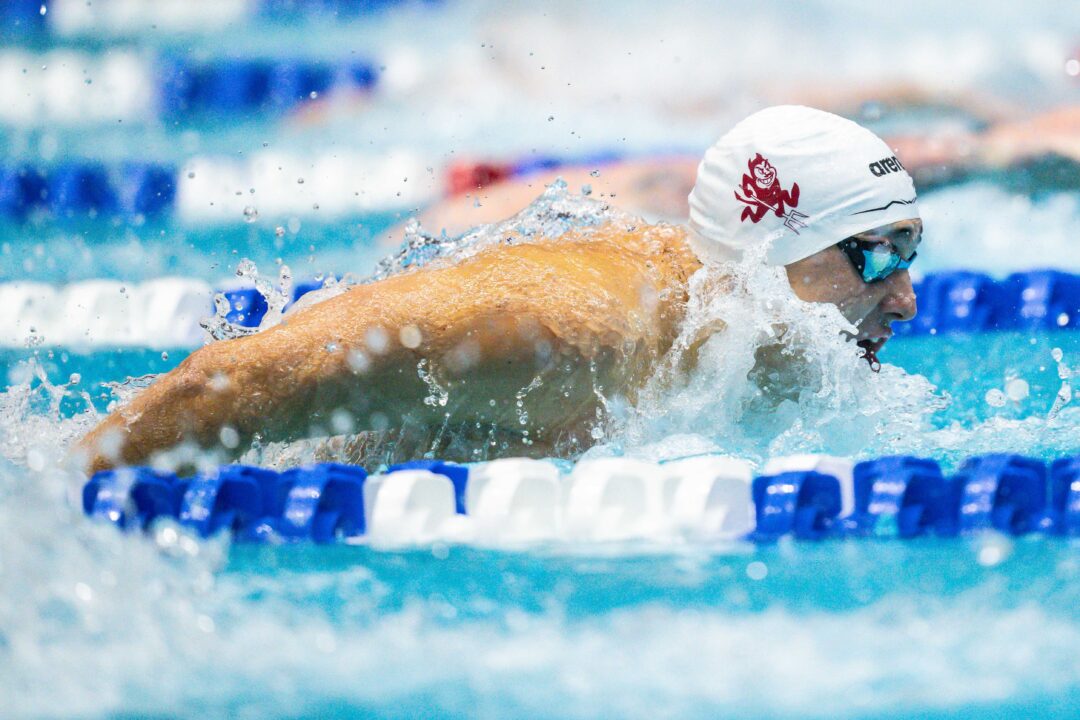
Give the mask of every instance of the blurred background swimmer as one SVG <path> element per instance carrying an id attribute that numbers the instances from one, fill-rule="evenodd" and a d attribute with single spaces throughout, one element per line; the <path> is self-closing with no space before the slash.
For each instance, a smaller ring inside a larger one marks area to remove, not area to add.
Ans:
<path id="1" fill-rule="evenodd" d="M 682 326 L 691 276 L 705 268 L 722 275 L 741 262 L 784 268 L 797 299 L 837 306 L 845 329 L 873 365 L 895 322 L 915 315 L 915 297 L 906 269 L 914 259 L 922 230 L 912 180 L 887 145 L 871 132 L 846 119 L 807 107 L 779 106 L 755 113 L 730 131 L 704 155 L 689 202 L 689 230 L 665 225 L 610 224 L 597 229 L 533 241 L 500 243 L 459 262 L 432 266 L 356 287 L 297 312 L 265 332 L 204 347 L 104 421 L 80 445 L 90 470 L 143 462 L 184 442 L 238 453 L 253 442 L 291 440 L 330 426 L 333 413 L 347 411 L 362 432 L 395 427 L 391 448 L 362 435 L 347 448 L 351 460 L 370 463 L 373 445 L 385 460 L 413 456 L 423 449 L 455 459 L 455 441 L 499 441 L 499 454 L 575 456 L 603 436 L 595 432 L 612 395 L 631 404 L 679 339 L 679 358 L 691 362 L 694 348 L 737 318 L 725 318 L 686 341 Z M 224 430 L 240 441 L 221 448 Z"/>

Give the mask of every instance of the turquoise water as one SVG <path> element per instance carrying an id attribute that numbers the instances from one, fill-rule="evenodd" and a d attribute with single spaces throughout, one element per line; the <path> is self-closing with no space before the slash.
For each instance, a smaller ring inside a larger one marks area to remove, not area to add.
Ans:
<path id="1" fill-rule="evenodd" d="M 17 484 L 15 468 L 1 464 L 0 543 L 10 558 L 0 565 L 0 581 L 27 583 L 36 590 L 6 603 L 2 610 L 22 621 L 0 623 L 0 651 L 19 658 L 5 687 L 19 691 L 15 714 L 108 717 L 331 717 L 632 718 L 763 717 L 880 718 L 1069 717 L 1080 698 L 1080 667 L 1074 659 L 1080 636 L 1080 559 L 1075 540 L 1031 536 L 1017 539 L 990 534 L 964 539 L 903 542 L 887 538 L 760 546 L 671 541 L 487 547 L 439 543 L 409 548 L 227 546 L 222 539 L 194 542 L 162 523 L 147 541 L 88 523 L 60 499 L 71 482 L 43 472 L 35 485 Z M 1019 442 L 1029 453 L 1047 459 L 1080 449 L 1080 417 L 1063 412 L 1053 433 L 1043 423 L 1060 381 L 1049 351 L 1060 347 L 1067 359 L 1080 349 L 1080 334 L 1062 333 L 903 338 L 891 342 L 882 359 L 926 376 L 952 399 L 932 420 L 933 430 L 960 438 L 934 455 L 948 464 L 983 447 Z M 38 363 L 57 382 L 75 370 L 99 408 L 109 395 L 101 383 L 171 368 L 185 351 L 65 351 L 37 349 Z M 1010 378 L 1028 381 L 1029 397 L 994 408 L 984 396 Z M 34 350 L 8 350 L 0 358 L 10 375 Z M 77 417 L 84 409 L 69 398 L 62 414 Z"/>
<path id="2" fill-rule="evenodd" d="M 192 348 L 0 348 L 0 716 L 23 718 L 416 718 L 890 718 L 1075 717 L 1080 695 L 1080 554 L 1074 540 L 1042 537 L 790 542 L 765 547 L 683 541 L 480 546 L 433 543 L 415 547 L 230 546 L 225 538 L 197 541 L 164 522 L 147 538 L 88 523 L 76 506 L 80 479 L 57 467 L 67 448 L 115 398 L 111 384 L 174 368 Z M 697 153 L 748 111 L 776 101 L 827 102 L 830 92 L 912 85 L 928 90 L 929 104 L 873 120 L 882 132 L 981 127 L 994 115 L 1080 100 L 1080 86 L 1063 65 L 1080 35 L 1080 17 L 1057 2 L 952 4 L 918 0 L 904 22 L 865 2 L 747 3 L 554 2 L 538 7 L 490 0 L 462 0 L 356 22 L 257 19 L 205 33 L 154 31 L 56 39 L 56 46 L 97 55 L 117 48 L 198 56 L 370 57 L 382 66 L 382 83 L 372 97 L 278 117 L 142 118 L 84 124 L 80 118 L 0 126 L 3 157 L 44 167 L 69 159 L 184 163 L 196 156 L 246 158 L 265 151 L 314 158 L 338 153 L 414 151 L 438 178 L 444 163 L 472 156 L 508 160 L 536 153 L 570 157 L 611 149 L 633 156 L 660 148 Z M 1062 382 L 1055 347 L 1068 367 L 1080 366 L 1080 332 L 899 338 L 885 347 L 881 377 L 809 333 L 829 395 L 783 411 L 752 435 L 731 412 L 745 378 L 724 373 L 727 347 L 683 395 L 668 399 L 636 442 L 615 436 L 601 451 L 667 456 L 733 443 L 758 462 L 772 452 L 824 451 L 859 457 L 906 451 L 936 458 L 950 469 L 971 454 L 1009 450 L 1047 459 L 1080 452 L 1078 400 L 1049 417 Z M 285 263 L 296 278 L 369 272 L 388 247 L 380 238 L 405 210 L 328 218 L 315 209 L 275 216 L 266 186 L 249 195 L 262 216 L 248 225 L 240 214 L 218 221 L 35 217 L 24 223 L 0 222 L 0 283 L 28 280 L 57 286 L 100 277 L 135 283 L 170 275 L 226 284 L 246 257 L 270 277 Z M 1075 233 L 1080 214 L 1075 168 L 1048 180 L 1034 168 L 974 178 L 920 194 L 927 235 L 915 272 L 970 268 L 998 275 L 1048 265 L 1080 273 Z M 25 62 L 31 81 L 44 80 L 48 58 Z M 40 37 L 15 50 L 45 53 L 53 40 Z M 958 110 L 935 107 L 950 98 L 975 101 Z M 95 87 L 79 79 L 72 106 Z M 686 410 L 696 396 L 723 396 Z"/>

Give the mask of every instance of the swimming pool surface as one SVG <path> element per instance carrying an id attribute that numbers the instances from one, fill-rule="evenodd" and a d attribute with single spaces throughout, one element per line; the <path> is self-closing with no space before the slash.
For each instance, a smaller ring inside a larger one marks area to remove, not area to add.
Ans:
<path id="1" fill-rule="evenodd" d="M 159 346 L 145 345 L 22 343 L 0 347 L 0 716 L 18 718 L 712 718 L 1075 717 L 1080 699 L 1080 550 L 1075 539 L 989 532 L 956 539 L 876 537 L 757 545 L 666 536 L 629 542 L 430 542 L 408 545 L 232 545 L 223 535 L 202 541 L 166 519 L 144 536 L 87 521 L 79 507 L 80 479 L 57 466 L 67 450 L 135 379 L 173 369 L 194 347 Z M 909 113 L 858 105 L 851 110 L 883 132 L 981 128 L 994 113 L 977 101 L 958 111 L 936 107 L 939 98 L 1005 98 L 1007 107 L 1037 109 L 1080 99 L 1080 86 L 1061 58 L 1074 56 L 1080 20 L 1057 3 L 914 3 L 904 23 L 853 0 L 765 6 L 713 2 L 508 4 L 491 0 L 431 2 L 217 2 L 192 23 L 182 3 L 126 21 L 121 1 L 13 3 L 0 9 L 0 171 L 152 161 L 170 169 L 181 188 L 162 215 L 99 214 L 94 207 L 0 194 L 0 284 L 31 281 L 61 289 L 100 278 L 135 285 L 171 275 L 221 288 L 248 259 L 268 278 L 287 265 L 296 279 L 369 273 L 389 250 L 387 231 L 436 199 L 429 188 L 447 163 L 470 157 L 506 159 L 699 152 L 736 119 L 797 89 L 924 86 L 931 100 Z M 1046 460 L 1080 453 L 1080 399 L 1058 402 L 1080 362 L 1077 330 L 898 336 L 884 348 L 877 376 L 819 328 L 806 334 L 810 377 L 826 390 L 761 411 L 724 364 L 737 349 L 720 346 L 691 383 L 619 425 L 591 453 L 656 459 L 733 451 L 760 468 L 769 457 L 805 451 L 865 459 L 902 452 L 936 459 L 949 473 L 971 455 L 1008 451 Z M 1075 237 L 1080 208 L 1075 168 L 1050 180 L 1029 168 L 969 178 L 919 192 L 927 233 L 914 273 L 973 269 L 996 277 L 1044 266 L 1080 273 Z M 232 79 L 246 77 L 236 61 L 274 62 L 276 83 L 319 63 L 370 64 L 373 86 L 310 95 L 301 83 L 273 113 L 210 81 L 199 113 L 159 107 L 138 92 L 177 91 L 161 60 L 170 58 Z M 370 158 L 370 175 L 333 203 L 310 193 L 341 184 L 340 158 Z"/>

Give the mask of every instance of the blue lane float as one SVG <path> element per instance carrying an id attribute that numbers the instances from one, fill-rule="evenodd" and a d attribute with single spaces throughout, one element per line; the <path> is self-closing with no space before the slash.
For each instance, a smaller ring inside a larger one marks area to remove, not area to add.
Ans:
<path id="1" fill-rule="evenodd" d="M 756 525 L 745 538 L 756 543 L 773 543 L 785 537 L 806 540 L 878 538 L 961 537 L 991 531 L 1013 536 L 1037 533 L 1056 536 L 1080 534 L 1080 456 L 1057 460 L 1048 467 L 1041 461 L 1017 455 L 997 454 L 969 458 L 952 476 L 945 476 L 936 461 L 913 457 L 888 457 L 856 463 L 853 472 L 854 508 L 843 516 L 843 479 L 821 471 L 779 473 L 755 477 L 750 488 Z M 172 518 L 204 538 L 227 530 L 240 542 L 286 542 L 309 541 L 321 544 L 363 539 L 369 529 L 364 497 L 368 474 L 356 465 L 318 464 L 280 472 L 235 464 L 186 478 L 146 468 L 125 468 L 96 473 L 83 487 L 82 506 L 86 515 L 130 531 L 145 530 L 162 517 Z M 473 467 L 430 459 L 391 466 L 383 476 L 383 487 L 399 472 L 403 477 L 418 470 L 438 474 L 453 484 L 458 514 L 469 515 L 465 500 Z"/>
<path id="2" fill-rule="evenodd" d="M 0 167 L 0 216 L 17 221 L 22 221 L 34 214 L 47 213 L 58 219 L 75 220 L 90 217 L 112 216 L 157 218 L 172 212 L 175 205 L 177 168 L 166 164 L 130 162 L 112 166 L 93 161 L 81 162 L 73 161 L 46 168 L 23 165 Z"/>
<path id="3" fill-rule="evenodd" d="M 899 537 L 906 539 L 920 536 L 932 530 L 938 521 L 946 488 L 945 479 L 939 466 L 935 461 L 909 456 L 894 456 L 860 463 L 855 466 L 853 474 L 855 509 L 846 526 L 849 533 L 855 535 L 870 535 L 889 532 L 891 526 Z"/>
<path id="4" fill-rule="evenodd" d="M 336 63 L 296 59 L 227 58 L 210 61 L 197 61 L 187 58 L 164 58 L 158 64 L 159 88 L 158 103 L 161 116 L 177 121 L 190 115 L 238 115 L 286 111 L 300 103 L 317 97 L 329 91 L 369 91 L 377 85 L 379 68 L 373 63 L 362 59 Z"/>
<path id="5" fill-rule="evenodd" d="M 1051 270 L 1035 270 L 1015 273 L 1002 280 L 996 280 L 986 275 L 967 272 L 943 272 L 929 275 L 915 286 L 919 307 L 918 316 L 910 323 L 896 323 L 893 327 L 897 336 L 976 333 L 999 331 L 1039 331 L 1072 330 L 1080 328 L 1080 276 Z M 237 305 L 229 321 L 243 326 L 258 327 L 265 312 L 265 301 L 260 305 L 253 287 L 225 292 L 230 298 L 235 297 Z M 305 292 L 320 286 L 316 282 L 298 285 L 294 300 Z"/>

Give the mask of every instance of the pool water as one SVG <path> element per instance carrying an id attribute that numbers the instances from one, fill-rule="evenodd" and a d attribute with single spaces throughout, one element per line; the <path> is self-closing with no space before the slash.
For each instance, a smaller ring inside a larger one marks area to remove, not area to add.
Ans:
<path id="1" fill-rule="evenodd" d="M 225 536 L 201 541 L 167 520 L 142 537 L 89 522 L 78 507 L 80 479 L 59 467 L 68 447 L 141 378 L 175 368 L 193 347 L 115 347 L 90 340 L 83 344 L 0 347 L 0 715 L 17 718 L 416 718 L 891 718 L 1074 717 L 1080 697 L 1080 549 L 1072 539 L 988 533 L 954 540 L 875 538 L 750 545 L 665 537 L 632 542 L 432 543 L 408 546 L 231 545 Z M 1 32 L 0 143 L 6 163 L 48 168 L 70 159 L 159 161 L 180 167 L 179 183 L 205 179 L 256 156 L 297 158 L 281 186 L 233 187 L 190 202 L 189 213 L 150 218 L 44 215 L 0 219 L 0 283 L 31 281 L 61 286 L 101 278 L 137 283 L 171 275 L 223 286 L 248 259 L 270 278 L 285 264 L 296 279 L 369 272 L 387 252 L 386 232 L 436 197 L 416 199 L 407 192 L 459 158 L 579 157 L 591 154 L 699 153 L 746 112 L 779 100 L 811 101 L 817 89 L 916 85 L 929 90 L 927 106 L 903 113 L 872 103 L 851 110 L 883 133 L 981 127 L 994 118 L 980 98 L 997 97 L 1008 108 L 1038 109 L 1080 99 L 1080 86 L 1064 61 L 1080 36 L 1080 16 L 1055 3 L 913 3 L 904 22 L 854 0 L 794 4 L 552 2 L 540 7 L 489 0 L 408 3 L 355 22 L 304 11 L 307 3 L 230 3 L 228 7 L 270 7 L 263 15 L 191 29 L 110 25 L 53 35 Z M 894 338 L 882 352 L 883 372 L 874 376 L 821 325 L 804 331 L 812 375 L 828 392 L 754 416 L 743 376 L 724 365 L 739 349 L 720 345 L 690 384 L 615 423 L 594 453 L 662 459 L 700 452 L 736 451 L 758 466 L 771 455 L 819 451 L 860 458 L 903 452 L 935 458 L 949 471 L 972 454 L 1012 451 L 1045 460 L 1080 453 L 1080 398 L 1053 410 L 1069 368 L 1080 366 L 1080 333 L 1067 330 Z M 137 65 L 171 53 L 207 62 L 243 57 L 371 59 L 380 77 L 372 95 L 312 103 L 285 114 L 164 118 L 121 103 L 86 121 L 105 79 L 80 69 L 71 52 L 99 67 L 110 53 L 129 53 Z M 914 273 L 970 268 L 997 276 L 1043 266 L 1080 273 L 1075 234 L 1080 208 L 1075 166 L 1051 178 L 1024 169 L 979 176 L 919 192 L 927 232 Z M 316 161 L 340 153 L 388 156 L 405 148 L 421 173 L 397 173 L 367 187 L 391 202 L 336 216 L 316 203 L 280 203 L 317 182 Z M 43 2 L 51 19 L 85 3 Z M 957 111 L 935 107 L 950 98 L 978 100 Z"/>

